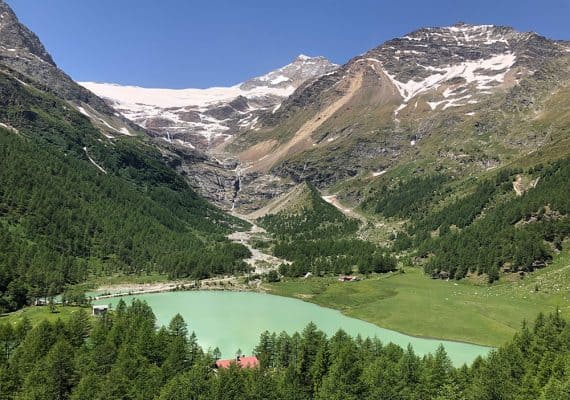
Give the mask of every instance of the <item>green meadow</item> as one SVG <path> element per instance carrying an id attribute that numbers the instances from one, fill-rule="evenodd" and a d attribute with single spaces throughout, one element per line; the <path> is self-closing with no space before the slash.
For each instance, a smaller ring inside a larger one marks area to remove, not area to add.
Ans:
<path id="1" fill-rule="evenodd" d="M 17 324 L 25 318 L 27 318 L 33 326 L 45 320 L 50 322 L 54 322 L 59 319 L 65 321 L 69 319 L 72 314 L 77 312 L 83 307 L 67 306 L 57 305 L 54 313 L 48 305 L 45 306 L 30 306 L 8 314 L 0 316 L 0 323 L 7 322 L 11 324 Z M 91 314 L 91 308 L 84 308 L 89 315 Z"/>

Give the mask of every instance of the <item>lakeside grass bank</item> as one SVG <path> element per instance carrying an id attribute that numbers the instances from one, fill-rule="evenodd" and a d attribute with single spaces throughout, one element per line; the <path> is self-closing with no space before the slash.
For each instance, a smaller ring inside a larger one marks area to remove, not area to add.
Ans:
<path id="1" fill-rule="evenodd" d="M 496 347 L 508 340 L 520 329 L 523 320 L 533 321 L 540 312 L 552 312 L 558 307 L 563 317 L 570 318 L 570 252 L 566 249 L 547 267 L 529 274 L 523 279 L 515 281 L 502 280 L 494 285 L 478 285 L 467 280 L 451 281 L 429 279 L 419 268 L 406 268 L 404 273 L 377 275 L 358 282 L 340 282 L 334 277 L 295 279 L 264 285 L 268 293 L 301 299 L 323 306 L 340 310 L 346 315 L 373 323 L 381 327 L 420 337 L 429 337 L 466 342 Z"/>

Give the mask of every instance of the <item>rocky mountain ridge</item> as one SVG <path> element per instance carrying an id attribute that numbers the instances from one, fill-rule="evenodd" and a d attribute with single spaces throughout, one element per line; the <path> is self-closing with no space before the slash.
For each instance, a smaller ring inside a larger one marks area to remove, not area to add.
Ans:
<path id="1" fill-rule="evenodd" d="M 0 0 L 0 65 L 17 72 L 44 86 L 66 100 L 79 111 L 88 116 L 104 135 L 109 138 L 125 135 L 134 135 L 140 128 L 118 114 L 101 99 L 75 82 L 63 71 L 59 69 L 53 59 L 37 36 L 24 25 L 20 23 L 15 13 L 4 1 Z"/>
<path id="2" fill-rule="evenodd" d="M 297 182 L 307 179 L 321 187 L 327 187 L 361 174 L 376 174 L 398 164 L 431 160 L 440 163 L 439 151 L 447 151 L 461 170 L 473 166 L 481 169 L 498 166 L 506 155 L 534 148 L 542 142 L 541 135 L 528 134 L 535 139 L 520 141 L 521 131 L 514 132 L 515 123 L 526 123 L 521 129 L 532 131 L 530 115 L 511 121 L 517 111 L 532 103 L 533 112 L 539 112 L 546 99 L 567 83 L 568 42 L 547 39 L 535 33 L 522 33 L 508 27 L 460 24 L 448 27 L 422 29 L 389 41 L 351 60 L 332 73 L 307 83 L 295 91 L 275 113 L 266 113 L 260 118 L 258 128 L 237 136 L 227 148 L 238 155 L 241 161 L 253 171 L 287 177 Z M 486 143 L 481 143 L 480 136 L 483 132 L 489 136 Z M 473 147 L 474 154 L 467 154 L 464 147 Z M 430 137 L 429 147 L 421 144 Z"/>
<path id="3" fill-rule="evenodd" d="M 369 82 L 378 86 L 384 86 L 385 96 L 395 95 L 394 120 L 409 104 L 416 105 L 412 100 L 424 98 L 432 111 L 441 105 L 441 109 L 475 103 L 474 96 L 492 94 L 495 90 L 512 87 L 525 77 L 531 75 L 549 60 L 566 55 L 570 50 L 568 42 L 551 40 L 532 32 L 519 32 L 509 27 L 489 25 L 473 25 L 459 23 L 453 26 L 437 28 L 423 28 L 398 38 L 393 39 L 352 59 L 332 74 L 310 83 L 289 98 L 275 114 L 261 119 L 262 123 L 271 126 L 281 123 L 283 116 L 287 116 L 292 110 L 306 105 L 303 99 L 315 101 L 313 93 L 322 93 L 360 73 L 366 73 L 368 79 L 375 78 L 376 82 Z"/>

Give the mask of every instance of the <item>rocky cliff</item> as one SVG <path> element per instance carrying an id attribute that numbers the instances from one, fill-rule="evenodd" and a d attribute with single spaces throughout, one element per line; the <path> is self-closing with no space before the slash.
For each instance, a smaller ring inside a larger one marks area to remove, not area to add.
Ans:
<path id="1" fill-rule="evenodd" d="M 77 109 L 92 120 L 99 128 L 104 135 L 111 138 L 118 135 L 134 135 L 139 129 L 135 124 L 119 115 L 101 99 L 91 92 L 76 83 L 64 72 L 58 67 L 37 36 L 19 21 L 12 9 L 2 0 L 0 0 L 0 65 L 20 73 L 65 99 Z"/>

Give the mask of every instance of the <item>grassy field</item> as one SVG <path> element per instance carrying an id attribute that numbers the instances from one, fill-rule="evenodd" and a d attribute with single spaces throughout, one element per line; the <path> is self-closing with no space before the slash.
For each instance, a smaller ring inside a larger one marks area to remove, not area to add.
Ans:
<path id="1" fill-rule="evenodd" d="M 465 280 L 457 282 L 429 279 L 418 268 L 408 268 L 404 272 L 375 276 L 359 282 L 342 283 L 333 278 L 310 278 L 306 280 L 291 280 L 265 286 L 270 293 L 298 298 L 324 306 L 341 310 L 346 315 L 371 322 L 380 326 L 416 336 L 429 337 L 463 341 L 492 346 L 498 346 L 510 338 L 520 327 L 523 320 L 532 321 L 539 312 L 549 312 L 559 307 L 563 316 L 570 318 L 570 251 L 566 250 L 558 256 L 553 264 L 520 280 L 509 282 L 504 279 L 493 285 L 477 285 Z"/>
<path id="2" fill-rule="evenodd" d="M 74 313 L 78 311 L 81 307 L 64 306 L 56 306 L 57 312 L 52 313 L 49 306 L 30 306 L 12 313 L 0 316 L 0 323 L 6 323 L 15 324 L 21 321 L 25 316 L 29 319 L 32 325 L 35 325 L 43 320 L 47 320 L 53 322 L 59 319 L 66 320 Z M 91 312 L 90 308 L 84 308 L 89 313 Z"/>

